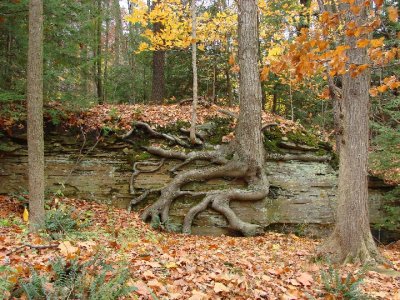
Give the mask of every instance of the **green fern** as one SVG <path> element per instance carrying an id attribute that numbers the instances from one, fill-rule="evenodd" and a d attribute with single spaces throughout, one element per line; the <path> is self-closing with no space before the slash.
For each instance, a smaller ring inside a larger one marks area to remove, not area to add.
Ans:
<path id="1" fill-rule="evenodd" d="M 118 299 L 133 292 L 136 288 L 127 284 L 130 277 L 129 270 L 126 265 L 113 266 L 96 257 L 85 263 L 80 263 L 76 260 L 68 261 L 61 259 L 57 259 L 51 262 L 51 268 L 52 272 L 46 276 L 38 274 L 34 269 L 30 278 L 20 282 L 23 292 L 29 300 L 34 300 L 82 299 L 93 300 L 107 300 Z"/>
<path id="2" fill-rule="evenodd" d="M 354 275 L 352 273 L 348 273 L 346 277 L 342 277 L 340 273 L 335 269 L 331 265 L 327 271 L 321 271 L 321 278 L 324 288 L 326 292 L 323 296 L 332 296 L 336 299 L 353 300 L 361 300 L 368 299 L 368 296 L 363 293 L 359 288 L 359 287 L 363 280 L 364 276 L 364 271 L 361 271 Z"/>

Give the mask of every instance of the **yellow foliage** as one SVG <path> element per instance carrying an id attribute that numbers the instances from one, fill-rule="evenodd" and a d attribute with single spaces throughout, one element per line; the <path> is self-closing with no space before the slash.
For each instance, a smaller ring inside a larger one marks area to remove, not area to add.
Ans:
<path id="1" fill-rule="evenodd" d="M 191 43 L 191 16 L 188 5 L 183 5 L 181 0 L 164 0 L 157 3 L 149 12 L 144 0 L 132 0 L 133 6 L 133 10 L 131 15 L 126 17 L 126 20 L 132 23 L 139 23 L 145 28 L 152 24 L 160 23 L 162 27 L 161 31 L 155 32 L 149 28 L 145 29 L 142 35 L 146 40 L 147 48 L 143 43 L 138 47 L 138 52 L 149 50 L 180 48 L 188 48 Z M 227 9 L 226 11 L 218 13 L 212 17 L 207 11 L 197 16 L 197 26 L 196 30 L 197 36 L 197 41 L 203 42 L 199 47 L 200 50 L 204 50 L 206 45 L 219 41 L 225 43 L 228 35 L 232 36 L 237 26 L 237 19 L 236 12 Z"/>
<path id="2" fill-rule="evenodd" d="M 25 206 L 23 213 L 23 220 L 26 222 L 28 222 L 29 218 L 29 212 L 27 208 Z"/>
<path id="3" fill-rule="evenodd" d="M 273 59 L 277 57 L 282 54 L 284 49 L 283 48 L 279 46 L 276 46 L 272 48 L 268 51 L 268 57 L 269 59 Z"/>

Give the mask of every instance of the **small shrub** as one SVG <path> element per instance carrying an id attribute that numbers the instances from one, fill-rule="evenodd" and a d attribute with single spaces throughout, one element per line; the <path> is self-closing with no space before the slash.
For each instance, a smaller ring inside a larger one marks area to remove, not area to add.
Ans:
<path id="1" fill-rule="evenodd" d="M 400 231 L 400 208 L 399 204 L 400 194 L 400 186 L 398 186 L 389 192 L 384 195 L 385 204 L 383 207 L 384 213 L 385 211 L 384 218 L 378 223 L 374 226 L 379 229 L 383 229 L 396 231 Z"/>
<path id="2" fill-rule="evenodd" d="M 0 299 L 6 299 L 10 298 L 12 289 L 13 289 L 14 285 L 12 278 L 15 278 L 15 270 L 8 266 L 4 265 L 0 265 Z"/>
<path id="3" fill-rule="evenodd" d="M 65 207 L 61 207 L 54 210 L 47 211 L 45 225 L 46 225 L 46 229 L 52 237 L 56 239 L 73 232 L 88 226 L 90 223 L 90 219 L 85 216 L 80 215 L 77 211 L 71 208 Z"/>
<path id="4" fill-rule="evenodd" d="M 327 271 L 321 271 L 321 277 L 324 288 L 326 292 L 323 296 L 327 299 L 333 299 L 356 300 L 361 300 L 368 299 L 367 295 L 366 295 L 360 291 L 359 286 L 362 282 L 364 275 L 364 271 L 360 271 L 360 272 L 354 275 L 350 273 L 345 277 L 344 277 L 336 270 L 331 265 Z"/>
<path id="5" fill-rule="evenodd" d="M 102 259 L 95 258 L 85 263 L 80 263 L 76 260 L 66 261 L 60 258 L 50 262 L 51 273 L 43 275 L 32 269 L 31 275 L 28 279 L 20 280 L 20 287 L 21 285 L 20 295 L 13 295 L 18 297 L 24 295 L 29 299 L 35 300 L 38 299 L 81 299 L 100 300 L 117 299 L 128 295 L 137 288 L 128 284 L 130 277 L 127 266 L 115 266 L 105 263 Z"/>

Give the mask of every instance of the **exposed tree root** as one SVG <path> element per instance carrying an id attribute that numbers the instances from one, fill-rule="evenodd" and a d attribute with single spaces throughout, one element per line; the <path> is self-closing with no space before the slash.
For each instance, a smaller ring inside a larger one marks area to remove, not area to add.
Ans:
<path id="1" fill-rule="evenodd" d="M 260 226 L 241 221 L 229 205 L 231 201 L 256 201 L 264 199 L 267 196 L 269 188 L 268 182 L 263 174 L 259 174 L 258 178 L 254 178 L 254 172 L 249 173 L 249 168 L 248 164 L 235 160 L 229 161 L 225 157 L 226 152 L 220 151 L 206 151 L 192 152 L 187 154 L 154 147 L 147 147 L 146 150 L 153 154 L 166 158 L 172 158 L 184 161 L 171 170 L 175 171 L 179 168 L 196 160 L 206 160 L 218 165 L 201 169 L 196 169 L 190 170 L 180 173 L 165 187 L 161 191 L 160 198 L 143 212 L 142 219 L 146 220 L 150 218 L 153 224 L 168 222 L 170 206 L 175 199 L 183 195 L 190 195 L 194 196 L 203 195 L 207 195 L 200 203 L 190 209 L 183 223 L 183 233 L 190 233 L 192 223 L 196 215 L 209 207 L 219 212 L 226 217 L 231 228 L 239 231 L 246 236 L 258 234 L 262 232 Z M 181 190 L 187 183 L 198 181 L 205 181 L 210 179 L 230 176 L 231 178 L 242 177 L 248 181 L 249 185 L 247 190 L 233 189 L 222 191 L 210 191 L 203 193 L 195 193 Z M 141 200 L 145 198 L 149 192 L 145 193 L 136 200 Z"/>
<path id="2" fill-rule="evenodd" d="M 152 128 L 149 124 L 139 121 L 133 122 L 133 126 L 135 127 L 132 129 L 125 134 L 119 137 L 122 139 L 126 141 L 130 141 L 127 139 L 134 133 L 134 129 L 135 128 L 139 128 L 143 130 L 152 137 L 157 138 L 165 139 L 166 140 L 172 144 L 177 144 L 184 147 L 190 147 L 190 145 L 179 137 L 174 135 L 167 134 L 158 132 Z"/>
<path id="3" fill-rule="evenodd" d="M 364 265 L 387 264 L 388 262 L 379 252 L 373 240 L 372 233 L 368 232 L 351 237 L 359 240 L 356 242 L 349 243 L 341 238 L 337 228 L 336 227 L 331 235 L 318 250 L 317 256 L 325 258 L 334 263 L 344 264 L 349 263 L 359 263 Z"/>
<path id="4" fill-rule="evenodd" d="M 205 97 L 198 97 L 198 104 L 203 106 L 206 107 L 206 108 L 211 106 L 213 104 Z M 179 103 L 179 105 L 188 105 L 192 103 L 193 102 L 193 98 L 188 98 L 186 99 L 182 99 Z"/>
<path id="5" fill-rule="evenodd" d="M 152 173 L 158 171 L 163 165 L 165 161 L 165 158 L 163 158 L 158 162 L 147 162 L 149 161 L 141 162 L 135 162 L 133 166 L 133 172 L 131 176 L 129 184 L 130 192 L 131 195 L 135 195 L 136 193 L 134 186 L 134 181 L 137 176 L 141 173 Z M 153 189 L 152 190 L 148 190 L 143 192 L 140 196 L 133 198 L 127 208 L 129 213 L 131 212 L 132 206 L 137 204 L 144 200 L 151 192 L 155 192 L 158 190 Z M 141 167 L 146 166 L 155 166 L 155 168 L 149 170 L 147 169 L 140 169 L 140 165 Z"/>
<path id="6" fill-rule="evenodd" d="M 166 150 L 161 148 L 155 147 L 145 147 L 143 148 L 152 154 L 166 158 L 183 160 L 182 164 L 179 164 L 169 171 L 174 172 L 180 168 L 196 160 L 202 160 L 209 161 L 215 164 L 225 164 L 229 161 L 224 157 L 223 150 L 207 151 L 199 151 L 184 153 L 177 151 Z"/>
<path id="7" fill-rule="evenodd" d="M 130 183 L 130 194 L 133 195 L 135 194 L 134 183 L 135 178 L 141 173 L 152 173 L 158 171 L 163 165 L 165 161 L 165 157 L 158 162 L 153 162 L 145 161 L 135 162 L 133 166 L 133 172 L 131 176 Z M 150 170 L 140 169 L 138 168 L 141 166 L 155 166 L 155 168 Z"/>
<path id="8" fill-rule="evenodd" d="M 236 190 L 220 191 L 213 191 L 198 204 L 190 209 L 185 218 L 183 224 L 183 233 L 190 234 L 191 232 L 191 226 L 194 219 L 197 214 L 205 210 L 210 206 L 216 211 L 225 216 L 228 221 L 230 228 L 239 231 L 246 236 L 253 236 L 262 233 L 262 228 L 258 225 L 245 222 L 239 219 L 235 212 L 229 207 L 230 201 L 234 200 L 239 201 L 254 201 L 261 200 L 267 196 L 266 191 L 264 190 L 255 191 L 249 190 L 242 190 L 234 189 Z"/>

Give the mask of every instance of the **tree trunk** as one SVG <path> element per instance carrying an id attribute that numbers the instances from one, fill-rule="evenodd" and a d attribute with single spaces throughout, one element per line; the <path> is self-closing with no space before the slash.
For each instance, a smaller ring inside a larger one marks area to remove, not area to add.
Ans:
<path id="1" fill-rule="evenodd" d="M 278 97 L 277 84 L 275 83 L 274 82 L 273 91 L 272 105 L 271 112 L 274 114 L 278 113 L 277 112 Z"/>
<path id="2" fill-rule="evenodd" d="M 29 228 L 32 233 L 44 228 L 45 222 L 44 197 L 44 186 L 45 182 L 44 175 L 44 150 L 43 117 L 43 4 L 42 0 L 30 0 L 29 5 L 29 33 L 28 56 L 27 81 L 27 103 L 28 119 L 27 123 L 28 127 L 28 166 L 29 188 L 29 203 L 30 213 L 29 222 L 30 220 Z"/>
<path id="3" fill-rule="evenodd" d="M 263 111 L 265 109 L 267 100 L 266 93 L 265 81 L 262 81 L 261 84 L 261 89 L 262 103 L 262 107 Z M 261 65 L 263 64 L 263 60 L 261 48 L 261 42 L 259 38 L 257 39 L 258 43 L 258 53 L 259 61 Z M 257 27 L 259 28 L 260 19 L 258 16 L 257 21 Z M 259 36 L 259 32 L 257 36 L 258 38 Z"/>
<path id="4" fill-rule="evenodd" d="M 115 50 L 115 58 L 114 65 L 122 65 L 123 61 L 123 48 L 122 44 L 123 36 L 122 26 L 121 11 L 119 0 L 112 0 L 113 9 L 114 13 L 115 27 L 115 44 L 114 42 Z"/>
<path id="5" fill-rule="evenodd" d="M 369 97 L 370 71 L 366 70 L 354 78 L 348 71 L 343 77 L 342 121 L 343 129 L 341 137 L 338 194 L 338 203 L 335 228 L 331 236 L 322 248 L 322 253 L 326 254 L 336 261 L 341 262 L 356 261 L 365 262 L 382 260 L 371 235 L 369 219 L 368 200 L 368 190 L 367 179 L 368 171 L 369 115 Z M 363 65 L 369 62 L 366 48 L 358 48 L 356 44 L 357 38 L 345 36 L 345 44 L 350 46 L 347 55 L 349 64 Z M 347 4 L 340 8 L 345 16 L 347 22 L 354 21 L 358 26 L 362 26 L 368 19 L 363 0 L 356 0 L 354 4 L 363 8 L 359 15 L 354 15 Z M 367 36 L 358 38 L 369 38 Z"/>
<path id="6" fill-rule="evenodd" d="M 217 71 L 218 73 L 217 66 L 217 62 L 216 55 L 214 55 L 213 64 L 213 74 L 212 91 L 211 102 L 214 103 L 216 103 L 217 97 L 216 93 L 217 85 Z"/>
<path id="7" fill-rule="evenodd" d="M 134 33 L 133 26 L 130 21 L 129 23 L 128 21 L 128 35 L 125 41 L 126 43 L 124 47 L 125 47 L 126 53 L 127 54 L 126 58 L 130 68 L 132 76 L 131 81 L 135 82 L 135 72 L 136 67 L 134 51 L 132 46 L 134 43 L 135 38 L 134 37 Z M 135 103 L 138 92 L 135 91 L 134 87 L 131 92 L 131 93 L 129 101 L 131 103 Z M 129 1 L 131 0 L 127 0 L 128 12 L 130 15 L 132 12 L 132 6 L 133 4 Z M 114 1 L 118 1 L 120 0 L 116 0 Z M 135 86 L 134 83 L 133 86 Z"/>
<path id="8" fill-rule="evenodd" d="M 7 37 L 5 45 L 6 61 L 6 63 L 4 67 L 4 89 L 6 90 L 10 90 L 12 85 L 12 57 L 13 55 L 12 50 L 13 38 L 11 30 L 9 28 L 9 32 L 7 33 Z"/>
<path id="9" fill-rule="evenodd" d="M 103 87 L 103 96 L 104 102 L 107 102 L 107 96 L 108 98 L 107 92 L 108 74 L 109 51 L 109 40 L 110 20 L 108 10 L 109 12 L 109 0 L 106 0 L 105 5 L 105 16 L 106 22 L 105 35 L 105 39 L 104 44 L 105 42 L 104 57 L 104 66 Z"/>
<path id="10" fill-rule="evenodd" d="M 103 86 L 102 77 L 102 45 L 101 41 L 102 27 L 102 15 L 101 0 L 97 0 L 97 13 L 96 34 L 96 46 L 97 48 L 95 62 L 96 60 L 96 83 L 98 102 L 99 104 L 103 104 L 104 102 Z"/>
<path id="11" fill-rule="evenodd" d="M 255 173 L 259 173 L 264 163 L 264 153 L 261 129 L 262 103 L 262 95 L 259 71 L 258 68 L 258 29 L 257 4 L 255 0 L 238 0 L 239 16 L 238 30 L 239 48 L 239 68 L 240 66 L 239 76 L 240 110 L 238 122 L 236 129 L 236 137 L 237 149 L 240 159 L 243 159 Z"/>
<path id="12" fill-rule="evenodd" d="M 156 103 L 161 104 L 163 100 L 165 92 L 165 80 L 164 76 L 165 56 L 165 50 L 156 50 L 153 54 L 153 68 L 152 91 L 152 102 Z M 153 30 L 155 34 L 162 29 L 162 25 L 158 22 L 154 24 Z M 158 4 L 160 0 L 158 0 L 153 3 L 153 8 Z"/>
<path id="13" fill-rule="evenodd" d="M 196 0 L 192 0 L 191 4 L 192 26 L 192 60 L 193 82 L 193 90 L 192 113 L 191 120 L 190 137 L 191 143 L 195 144 L 196 140 L 196 134 L 197 112 L 198 93 L 197 88 L 198 90 L 197 73 L 197 57 L 196 24 Z"/>

